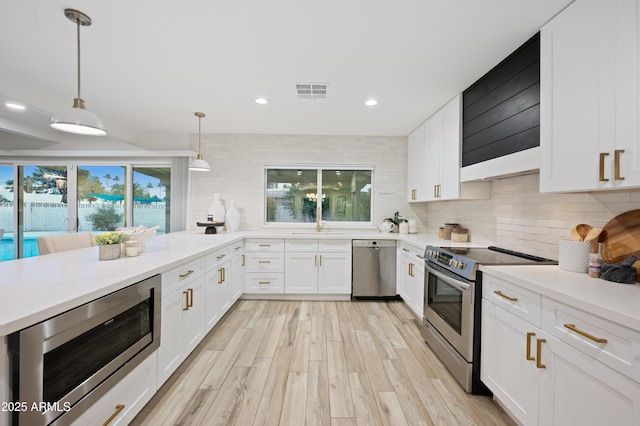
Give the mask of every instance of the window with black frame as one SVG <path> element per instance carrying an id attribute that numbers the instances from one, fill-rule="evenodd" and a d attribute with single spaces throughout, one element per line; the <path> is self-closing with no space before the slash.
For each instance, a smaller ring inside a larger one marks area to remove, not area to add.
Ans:
<path id="1" fill-rule="evenodd" d="M 333 167 L 306 168 L 265 168 L 265 223 L 272 223 L 314 223 L 318 221 L 318 214 L 322 215 L 319 220 L 329 223 L 333 222 L 366 224 L 371 223 L 372 217 L 373 167 L 363 168 L 344 169 Z"/>

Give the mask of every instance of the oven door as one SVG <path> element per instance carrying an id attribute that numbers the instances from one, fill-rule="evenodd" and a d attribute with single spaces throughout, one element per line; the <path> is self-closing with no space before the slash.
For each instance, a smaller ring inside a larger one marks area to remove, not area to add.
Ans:
<path id="1" fill-rule="evenodd" d="M 425 266 L 425 296 L 424 317 L 448 342 L 468 362 L 473 362 L 473 338 L 474 308 L 473 304 L 474 282 L 468 281 L 426 261 Z"/>

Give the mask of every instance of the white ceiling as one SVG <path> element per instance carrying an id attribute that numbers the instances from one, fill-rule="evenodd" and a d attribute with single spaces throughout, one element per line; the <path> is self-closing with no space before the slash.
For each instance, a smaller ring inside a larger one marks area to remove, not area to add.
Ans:
<path id="1" fill-rule="evenodd" d="M 134 0 L 19 0 L 1 2 L 0 11 L 0 101 L 11 98 L 36 108 L 20 114 L 0 107 L 0 148 L 14 149 L 25 144 L 20 135 L 39 138 L 38 149 L 49 140 L 59 141 L 68 137 L 48 128 L 50 113 L 70 107 L 76 94 L 76 27 L 62 14 L 65 8 L 76 8 L 92 17 L 93 26 L 81 27 L 82 96 L 88 108 L 102 119 L 113 138 L 132 143 L 147 133 L 195 133 L 198 125 L 195 110 L 207 113 L 201 124 L 203 133 L 315 134 L 334 135 L 407 135 L 432 113 L 507 56 L 572 0 L 326 0 L 318 3 L 305 0 Z M 330 82 L 328 100 L 297 100 L 294 82 Z M 270 102 L 264 107 L 253 103 L 256 97 L 265 96 Z M 364 107 L 364 101 L 371 97 L 380 100 L 376 107 Z"/>

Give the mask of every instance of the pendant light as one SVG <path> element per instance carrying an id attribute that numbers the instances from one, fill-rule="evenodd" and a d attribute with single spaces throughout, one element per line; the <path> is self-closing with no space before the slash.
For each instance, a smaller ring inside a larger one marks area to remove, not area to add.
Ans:
<path id="1" fill-rule="evenodd" d="M 198 137 L 198 151 L 197 158 L 191 162 L 189 170 L 194 171 L 210 171 L 211 169 L 209 165 L 203 158 L 201 154 L 201 119 L 206 115 L 201 112 L 195 112 L 194 115 L 198 117 L 199 124 Z"/>
<path id="2" fill-rule="evenodd" d="M 73 107 L 55 115 L 51 119 L 50 126 L 55 129 L 71 133 L 84 135 L 99 136 L 108 134 L 103 123 L 96 115 L 85 109 L 85 103 L 80 94 L 81 83 L 80 62 L 80 26 L 90 26 L 92 21 L 90 17 L 80 11 L 72 9 L 65 9 L 64 14 L 68 19 L 76 24 L 77 28 L 77 89 L 78 95 L 74 100 Z"/>

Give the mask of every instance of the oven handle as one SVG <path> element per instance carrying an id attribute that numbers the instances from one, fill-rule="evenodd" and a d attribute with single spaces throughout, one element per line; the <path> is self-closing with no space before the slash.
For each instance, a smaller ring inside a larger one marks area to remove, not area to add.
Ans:
<path id="1" fill-rule="evenodd" d="M 448 275 L 436 270 L 432 267 L 425 263 L 425 268 L 427 272 L 433 274 L 449 284 L 463 291 L 466 291 L 470 289 L 470 285 L 463 281 L 454 279 L 454 278 Z"/>

